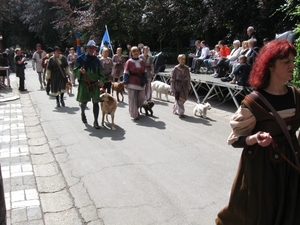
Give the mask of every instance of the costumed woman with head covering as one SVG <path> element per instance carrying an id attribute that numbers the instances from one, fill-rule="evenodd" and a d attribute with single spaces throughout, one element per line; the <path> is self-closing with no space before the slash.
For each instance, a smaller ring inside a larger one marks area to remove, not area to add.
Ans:
<path id="1" fill-rule="evenodd" d="M 66 84 L 68 81 L 68 77 L 70 73 L 69 66 L 67 60 L 65 56 L 61 54 L 60 48 L 57 46 L 53 47 L 54 55 L 50 57 L 47 66 L 47 75 L 46 79 L 48 83 L 50 79 L 51 85 L 51 95 L 55 96 L 56 97 L 56 101 L 57 107 L 60 107 L 60 103 L 63 107 L 65 106 L 64 97 L 64 93 L 66 93 Z M 60 102 L 59 99 L 59 95 L 60 97 Z"/>

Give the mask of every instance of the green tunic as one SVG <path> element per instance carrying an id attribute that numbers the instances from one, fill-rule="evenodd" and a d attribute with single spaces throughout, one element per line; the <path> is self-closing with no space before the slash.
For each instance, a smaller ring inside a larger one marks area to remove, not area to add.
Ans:
<path id="1" fill-rule="evenodd" d="M 100 60 L 95 56 L 91 56 L 86 53 L 78 57 L 75 63 L 75 65 L 73 71 L 75 76 L 78 80 L 79 84 L 77 96 L 77 101 L 80 102 L 87 102 L 91 100 L 92 98 L 92 102 L 95 103 L 99 102 L 100 91 L 100 87 L 96 83 L 99 82 L 103 85 L 105 80 L 105 77 L 102 68 Z M 86 71 L 86 74 L 88 78 L 79 71 L 82 66 Z M 88 82 L 92 87 L 93 88 L 89 88 Z"/>

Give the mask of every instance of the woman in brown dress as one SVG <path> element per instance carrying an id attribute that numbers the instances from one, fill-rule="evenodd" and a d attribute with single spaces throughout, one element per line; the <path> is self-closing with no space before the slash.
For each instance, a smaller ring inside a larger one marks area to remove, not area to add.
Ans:
<path id="1" fill-rule="evenodd" d="M 122 54 L 122 48 L 118 47 L 120 48 L 117 48 L 116 54 L 114 55 L 112 59 L 113 63 L 112 76 L 113 74 L 114 80 L 115 82 L 122 81 L 124 69 L 125 61 L 125 59 Z"/>
<path id="2" fill-rule="evenodd" d="M 240 107 L 233 116 L 230 121 L 232 132 L 228 139 L 228 143 L 235 147 L 242 147 L 243 149 L 237 174 L 232 187 L 229 203 L 218 215 L 216 222 L 217 225 L 296 225 L 300 224 L 300 173 L 293 166 L 299 167 L 299 154 L 295 153 L 299 150 L 299 145 L 297 140 L 296 133 L 300 125 L 300 92 L 294 87 L 286 83 L 293 78 L 294 62 L 296 51 L 294 46 L 286 40 L 276 40 L 270 42 L 262 48 L 254 63 L 249 79 L 249 84 L 256 90 L 244 98 Z M 287 129 L 293 146 L 296 152 L 291 147 L 276 118 L 269 107 L 262 100 L 261 95 L 265 97 L 270 104 L 283 120 L 284 128 Z"/>

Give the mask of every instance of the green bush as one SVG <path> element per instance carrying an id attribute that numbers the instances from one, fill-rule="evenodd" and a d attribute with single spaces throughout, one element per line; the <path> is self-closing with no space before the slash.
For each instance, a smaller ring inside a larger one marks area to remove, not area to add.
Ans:
<path id="1" fill-rule="evenodd" d="M 296 67 L 293 74 L 293 78 L 292 82 L 296 87 L 300 88 L 300 69 L 299 71 L 300 63 L 300 36 L 296 39 L 295 43 L 297 52 L 297 56 L 295 58 L 295 63 Z M 297 25 L 296 33 L 299 34 L 300 34 L 300 25 Z"/>

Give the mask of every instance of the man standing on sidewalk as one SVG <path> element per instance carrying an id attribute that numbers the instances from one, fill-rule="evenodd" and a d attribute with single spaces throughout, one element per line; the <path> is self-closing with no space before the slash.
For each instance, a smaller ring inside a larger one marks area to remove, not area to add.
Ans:
<path id="1" fill-rule="evenodd" d="M 16 65 L 16 75 L 19 79 L 19 91 L 24 92 L 22 91 L 27 91 L 24 86 L 25 76 L 25 64 L 26 58 L 22 56 L 22 53 L 20 48 L 16 48 L 16 54 L 14 58 L 14 61 Z"/>
<path id="2" fill-rule="evenodd" d="M 46 53 L 43 49 L 42 51 L 42 46 L 39 44 L 36 45 L 36 50 L 33 55 L 32 60 L 32 64 L 33 70 L 35 70 L 38 74 L 38 76 L 40 84 L 40 89 L 43 89 L 43 83 L 45 87 L 46 85 L 45 78 L 45 74 L 43 73 L 42 60 Z"/>

